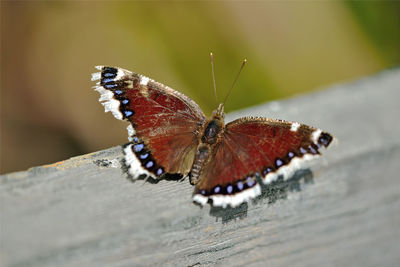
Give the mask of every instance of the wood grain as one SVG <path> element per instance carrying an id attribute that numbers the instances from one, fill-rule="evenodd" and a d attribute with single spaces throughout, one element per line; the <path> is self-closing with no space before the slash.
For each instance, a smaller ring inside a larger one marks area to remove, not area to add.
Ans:
<path id="1" fill-rule="evenodd" d="M 122 166 L 122 147 L 120 146 L 49 165 L 1 176 L 0 194 L 1 202 L 1 266 L 145 266 L 152 265 L 175 266 L 208 266 L 214 265 L 243 266 L 394 266 L 400 263 L 400 140 L 400 104 L 400 69 L 394 69 L 348 84 L 338 85 L 316 93 L 272 103 L 229 114 L 228 120 L 247 115 L 263 116 L 302 122 L 325 130 L 337 136 L 338 144 L 325 152 L 324 157 L 296 174 L 290 183 L 279 183 L 270 188 L 264 188 L 263 195 L 254 202 L 232 209 L 200 208 L 191 202 L 192 187 L 188 181 L 162 181 L 158 183 L 131 182 Z M 121 132 L 125 125 L 121 122 Z"/>

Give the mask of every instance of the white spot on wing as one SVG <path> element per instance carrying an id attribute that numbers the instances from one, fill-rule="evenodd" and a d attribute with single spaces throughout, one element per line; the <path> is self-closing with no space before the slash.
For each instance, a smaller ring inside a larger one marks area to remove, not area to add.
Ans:
<path id="1" fill-rule="evenodd" d="M 193 196 L 193 201 L 194 201 L 198 203 L 203 206 L 207 203 L 208 199 L 208 197 L 206 197 L 200 194 L 197 194 Z"/>
<path id="2" fill-rule="evenodd" d="M 128 136 L 129 141 L 132 141 L 133 139 L 134 134 L 135 136 L 135 131 L 132 125 L 133 124 L 130 124 L 127 126 Z"/>
<path id="3" fill-rule="evenodd" d="M 292 122 L 291 129 L 289 130 L 296 132 L 300 126 L 300 124 L 296 122 L 294 122 L 293 124 Z"/>
<path id="4" fill-rule="evenodd" d="M 145 85 L 146 86 L 150 80 L 149 78 L 145 76 L 141 76 L 140 83 L 141 85 Z"/>
<path id="5" fill-rule="evenodd" d="M 113 93 L 110 91 L 106 91 L 102 93 L 99 99 L 100 102 L 107 101 L 109 101 L 113 99 Z"/>
<path id="6" fill-rule="evenodd" d="M 122 120 L 123 116 L 119 109 L 120 104 L 119 101 L 115 100 L 113 97 L 113 93 L 109 90 L 106 89 L 101 86 L 94 86 L 95 90 L 100 93 L 100 96 L 99 101 L 105 108 L 105 112 L 111 112 L 114 116 L 116 118 L 120 120 Z"/>
<path id="7" fill-rule="evenodd" d="M 105 107 L 105 112 L 111 112 L 114 116 L 116 118 L 120 120 L 124 119 L 122 114 L 119 110 L 120 102 L 114 99 L 111 99 L 111 100 L 104 102 L 100 103 Z"/>
<path id="8" fill-rule="evenodd" d="M 101 76 L 101 73 L 99 72 L 95 72 L 97 73 L 92 73 L 91 81 L 93 81 L 100 80 Z"/>
<path id="9" fill-rule="evenodd" d="M 115 76 L 114 81 L 118 81 L 119 80 L 124 76 L 125 76 L 125 74 L 124 70 L 117 68 L 118 70 L 116 77 Z"/>
<path id="10" fill-rule="evenodd" d="M 312 139 L 315 144 L 319 143 L 318 142 L 318 139 L 320 135 L 322 132 L 320 129 L 315 130 L 312 134 Z"/>

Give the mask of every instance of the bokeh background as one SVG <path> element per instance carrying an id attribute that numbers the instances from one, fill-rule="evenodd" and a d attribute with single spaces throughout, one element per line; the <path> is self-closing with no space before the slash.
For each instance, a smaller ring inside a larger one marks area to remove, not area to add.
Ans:
<path id="1" fill-rule="evenodd" d="M 59 1 L 1 1 L 1 151 L 0 172 L 4 173 L 61 160 L 74 156 L 107 148 L 127 142 L 126 123 L 115 120 L 98 102 L 98 94 L 91 89 L 90 74 L 95 71 L 94 65 L 106 65 L 119 66 L 143 74 L 178 90 L 195 100 L 207 114 L 215 108 L 210 70 L 209 53 L 213 52 L 215 56 L 217 87 L 220 100 L 225 95 L 243 59 L 247 58 L 248 62 L 225 108 L 226 112 L 269 101 L 319 89 L 337 83 L 350 81 L 400 64 L 400 2 L 380 1 L 349 1 L 195 2 Z"/>

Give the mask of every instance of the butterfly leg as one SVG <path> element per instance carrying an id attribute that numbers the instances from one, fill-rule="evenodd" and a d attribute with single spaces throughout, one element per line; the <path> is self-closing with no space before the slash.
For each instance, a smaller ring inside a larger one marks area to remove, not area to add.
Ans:
<path id="1" fill-rule="evenodd" d="M 183 182 L 187 177 L 190 177 L 190 174 L 187 175 L 185 176 L 186 175 L 182 176 L 182 177 L 179 181 L 179 182 Z"/>

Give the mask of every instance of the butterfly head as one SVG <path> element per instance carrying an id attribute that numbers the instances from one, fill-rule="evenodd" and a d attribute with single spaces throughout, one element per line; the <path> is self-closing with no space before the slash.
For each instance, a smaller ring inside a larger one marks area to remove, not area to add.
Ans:
<path id="1" fill-rule="evenodd" d="M 202 137 L 202 142 L 208 144 L 215 144 L 221 132 L 223 131 L 224 127 L 224 119 L 225 115 L 223 111 L 223 104 L 221 103 L 218 108 L 218 109 L 214 110 L 212 116 L 205 125 L 204 130 Z"/>

